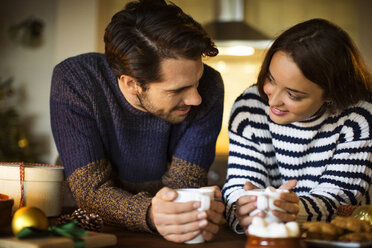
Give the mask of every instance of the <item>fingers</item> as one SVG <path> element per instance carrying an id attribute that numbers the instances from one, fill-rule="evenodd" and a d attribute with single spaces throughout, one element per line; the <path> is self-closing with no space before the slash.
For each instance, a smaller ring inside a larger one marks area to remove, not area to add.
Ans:
<path id="1" fill-rule="evenodd" d="M 298 214 L 294 214 L 290 213 L 277 210 L 273 210 L 272 212 L 274 216 L 275 216 L 281 220 L 285 222 L 296 221 L 297 215 Z"/>
<path id="2" fill-rule="evenodd" d="M 239 225 L 245 229 L 252 223 L 253 218 L 257 216 L 263 218 L 265 217 L 265 213 L 262 211 L 256 211 L 258 212 L 251 215 L 240 216 L 242 217 L 238 218 L 239 220 Z"/>
<path id="3" fill-rule="evenodd" d="M 162 234 L 163 236 L 170 235 L 183 235 L 189 233 L 196 233 L 201 231 L 199 230 L 206 228 L 207 224 L 208 226 L 208 221 L 205 219 L 203 219 L 199 221 L 187 222 L 186 223 L 181 225 L 179 224 L 172 224 L 163 226 L 161 235 Z"/>
<path id="4" fill-rule="evenodd" d="M 293 179 L 294 180 L 290 180 L 285 183 L 278 188 L 281 189 L 286 190 L 290 190 L 292 189 L 296 186 L 297 182 L 297 180 Z"/>
<path id="5" fill-rule="evenodd" d="M 211 200 L 210 209 L 206 211 L 196 211 L 201 205 L 200 201 L 184 202 L 173 202 L 173 200 L 177 198 L 177 192 L 169 188 L 164 187 L 158 192 L 152 200 L 152 204 L 150 210 L 150 215 L 155 226 L 159 233 L 166 239 L 175 242 L 183 242 L 195 238 L 197 235 L 202 234 L 206 240 L 212 240 L 219 231 L 219 225 L 223 220 L 223 214 L 225 207 L 221 201 Z M 223 197 L 218 186 L 210 186 L 214 191 L 215 198 L 220 199 Z"/>
<path id="6" fill-rule="evenodd" d="M 257 196 L 253 195 L 245 195 L 247 196 L 242 196 L 238 199 L 236 203 L 237 205 L 237 207 L 245 205 L 249 203 L 251 203 L 255 205 L 254 207 L 256 207 L 256 204 Z"/>
<path id="7" fill-rule="evenodd" d="M 244 186 L 244 190 L 248 191 L 247 190 L 257 189 L 259 187 L 257 187 L 253 184 L 251 182 L 247 181 Z"/>
<path id="8" fill-rule="evenodd" d="M 219 187 L 217 186 L 210 186 L 206 187 L 201 187 L 206 189 L 210 189 L 214 190 L 214 198 L 217 199 L 222 199 L 222 194 Z"/>
<path id="9" fill-rule="evenodd" d="M 201 232 L 203 236 L 206 241 L 212 241 L 216 236 L 219 231 L 219 225 L 212 223 L 208 223 L 207 227 Z"/>
<path id="10" fill-rule="evenodd" d="M 155 197 L 160 198 L 162 200 L 167 201 L 171 201 L 175 200 L 177 196 L 177 192 L 176 191 L 172 189 L 167 187 L 164 187 L 158 191 Z"/>
<path id="11" fill-rule="evenodd" d="M 282 209 L 291 214 L 293 214 L 297 215 L 299 211 L 299 198 L 296 193 L 291 192 L 289 193 L 281 193 L 280 196 L 280 200 L 276 200 L 274 203 L 274 205 Z"/>
<path id="12" fill-rule="evenodd" d="M 222 202 L 216 201 L 211 201 L 211 205 L 209 210 L 207 212 L 209 222 L 210 221 L 213 223 L 218 224 L 222 223 L 223 219 L 223 215 L 222 215 L 225 208 L 224 204 Z"/>
<path id="13" fill-rule="evenodd" d="M 281 193 L 280 195 L 280 199 L 285 201 L 293 203 L 297 203 L 299 202 L 299 198 L 297 194 L 292 192 L 288 193 Z"/>
<path id="14" fill-rule="evenodd" d="M 240 219 L 248 215 L 254 210 L 257 208 L 257 203 L 256 201 L 257 197 L 255 196 L 249 195 L 251 196 L 243 196 L 238 199 L 236 203 L 236 209 L 235 214 L 238 219 Z"/>
<path id="15" fill-rule="evenodd" d="M 200 230 L 201 228 L 205 228 L 208 224 L 209 223 L 205 220 L 201 223 L 195 223 L 195 222 L 180 226 L 181 225 L 170 225 L 166 227 L 166 229 L 162 235 L 164 238 L 170 241 L 174 242 L 178 242 L 178 243 L 187 241 L 192 239 L 199 235 L 201 231 Z"/>
<path id="16" fill-rule="evenodd" d="M 280 200 L 278 200 L 274 201 L 274 205 L 284 210 L 284 211 L 273 210 L 273 214 L 284 222 L 295 221 L 298 213 L 299 211 L 299 198 L 296 193 L 291 192 L 289 193 L 281 193 L 280 196 Z"/>
<path id="17" fill-rule="evenodd" d="M 193 201 L 181 203 L 179 202 L 173 202 L 177 197 L 177 193 L 175 190 L 165 187 L 164 186 L 161 190 L 160 189 L 152 200 L 152 213 L 158 213 L 171 214 L 184 213 L 192 211 L 198 209 L 201 205 L 202 204 L 198 201 Z"/>

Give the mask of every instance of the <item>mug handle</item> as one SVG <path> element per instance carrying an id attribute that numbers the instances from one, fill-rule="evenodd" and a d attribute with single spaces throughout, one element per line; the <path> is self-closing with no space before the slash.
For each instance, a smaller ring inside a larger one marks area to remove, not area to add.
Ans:
<path id="1" fill-rule="evenodd" d="M 199 195 L 199 201 L 201 202 L 201 206 L 197 209 L 200 210 L 208 210 L 210 207 L 210 202 L 211 200 L 209 196 L 203 195 Z"/>
<path id="2" fill-rule="evenodd" d="M 257 198 L 257 209 L 262 210 L 267 210 L 269 207 L 268 200 L 266 196 L 267 195 L 258 195 Z"/>

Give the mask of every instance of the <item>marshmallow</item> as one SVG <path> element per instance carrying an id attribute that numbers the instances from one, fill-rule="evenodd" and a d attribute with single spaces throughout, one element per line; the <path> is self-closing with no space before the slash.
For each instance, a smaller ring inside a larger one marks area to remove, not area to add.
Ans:
<path id="1" fill-rule="evenodd" d="M 273 223 L 269 224 L 264 218 L 258 217 L 254 217 L 251 224 L 248 228 L 248 232 L 249 234 L 261 237 L 276 238 L 294 237 L 298 237 L 300 233 L 300 231 L 299 226 L 297 222 L 279 223 Z"/>
<path id="2" fill-rule="evenodd" d="M 265 191 L 266 192 L 276 192 L 277 191 L 274 187 L 270 186 L 266 188 Z"/>

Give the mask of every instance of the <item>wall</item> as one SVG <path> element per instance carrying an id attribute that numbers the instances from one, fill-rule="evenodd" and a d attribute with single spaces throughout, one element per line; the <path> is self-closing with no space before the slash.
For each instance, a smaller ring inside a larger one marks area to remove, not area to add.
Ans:
<path id="1" fill-rule="evenodd" d="M 95 0 L 2 0 L 0 11 L 0 78 L 5 79 L 9 77 L 14 77 L 13 87 L 21 92 L 21 98 L 18 107 L 21 118 L 30 125 L 34 138 L 38 140 L 40 150 L 44 154 L 39 162 L 54 163 L 57 154 L 51 132 L 49 116 L 49 97 L 51 76 L 54 65 L 66 58 L 83 52 L 94 51 L 96 47 L 97 5 Z M 43 42 L 41 46 L 34 48 L 26 47 L 10 39 L 8 31 L 10 27 L 20 23 L 30 16 L 36 17 L 44 22 Z"/>
<path id="2" fill-rule="evenodd" d="M 41 160 L 47 161 L 50 150 L 50 134 L 49 113 L 48 100 L 49 102 L 50 79 L 54 61 L 56 32 L 55 27 L 56 22 L 55 17 L 57 6 L 57 1 L 53 0 L 35 0 L 31 1 L 23 0 L 1 0 L 0 17 L 0 78 L 5 79 L 9 77 L 14 77 L 13 86 L 17 92 L 20 92 L 20 99 L 18 103 L 18 110 L 24 122 L 28 124 L 33 132 L 33 136 L 41 143 L 39 149 L 46 154 Z M 43 43 L 40 47 L 34 48 L 26 47 L 10 38 L 9 31 L 10 27 L 20 23 L 30 17 L 34 17 L 39 18 L 44 21 Z"/>
<path id="3" fill-rule="evenodd" d="M 109 22 L 112 15 L 123 7 L 127 0 L 2 0 L 0 11 L 0 78 L 5 79 L 13 75 L 15 86 L 23 91 L 22 100 L 19 104 L 22 116 L 31 126 L 35 136 L 42 141 L 42 148 L 45 153 L 42 160 L 52 163 L 57 155 L 51 133 L 49 121 L 49 99 L 50 81 L 54 65 L 65 58 L 81 53 L 91 51 L 104 51 L 103 38 L 104 29 Z M 371 29 L 372 19 L 372 1 L 363 0 L 245 0 L 246 21 L 271 36 L 275 36 L 288 27 L 302 20 L 314 17 L 322 17 L 333 21 L 348 31 L 359 47 L 368 65 L 372 69 L 372 33 Z M 261 59 L 260 54 L 244 58 L 220 57 L 211 59 L 206 62 L 221 70 L 226 86 L 226 91 L 233 91 L 226 95 L 225 103 L 224 126 L 220 136 L 227 138 L 227 122 L 232 102 L 243 89 L 254 83 Z M 8 27 L 18 23 L 30 16 L 41 18 L 45 22 L 44 37 L 44 42 L 41 47 L 30 49 L 9 40 Z M 185 12 L 191 14 L 199 23 L 205 24 L 213 19 L 215 15 L 215 0 L 173 0 L 182 7 Z M 219 152 L 223 154 L 227 152 L 227 143 L 222 141 Z"/>

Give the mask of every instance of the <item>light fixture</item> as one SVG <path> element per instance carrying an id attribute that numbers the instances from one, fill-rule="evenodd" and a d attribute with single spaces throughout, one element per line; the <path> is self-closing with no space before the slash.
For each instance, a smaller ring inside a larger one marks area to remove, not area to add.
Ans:
<path id="1" fill-rule="evenodd" d="M 271 39 L 253 27 L 244 22 L 244 7 L 243 0 L 218 0 L 216 6 L 217 20 L 207 24 L 205 28 L 208 33 L 214 40 L 217 47 L 220 51 L 219 55 L 244 56 L 254 55 L 255 49 L 268 49 L 272 42 Z"/>

